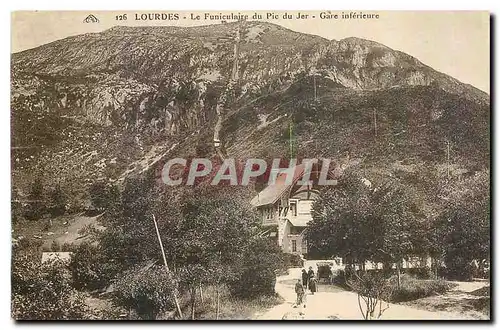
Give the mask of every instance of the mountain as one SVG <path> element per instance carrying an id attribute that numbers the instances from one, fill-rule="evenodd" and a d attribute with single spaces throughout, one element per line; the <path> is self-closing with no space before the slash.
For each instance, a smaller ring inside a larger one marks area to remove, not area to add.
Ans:
<path id="1" fill-rule="evenodd" d="M 378 174 L 393 169 L 421 168 L 424 175 L 428 168 L 442 170 L 443 164 L 451 162 L 457 173 L 470 173 L 489 168 L 490 124 L 490 95 L 427 66 L 411 56 L 372 41 L 355 38 L 332 40 L 295 32 L 273 24 L 258 21 L 194 27 L 115 27 L 100 33 L 91 33 L 67 38 L 11 55 L 12 160 L 13 186 L 21 195 L 26 194 L 36 176 L 49 185 L 59 184 L 77 201 L 87 197 L 87 184 L 102 179 L 121 182 L 129 177 L 157 170 L 164 160 L 180 156 L 213 155 L 213 134 L 217 119 L 217 104 L 226 92 L 225 108 L 220 133 L 228 157 L 289 157 L 290 126 L 297 157 L 353 158 Z M 237 83 L 226 93 L 234 65 L 235 39 L 239 28 Z M 447 161 L 448 144 L 451 156 Z"/>

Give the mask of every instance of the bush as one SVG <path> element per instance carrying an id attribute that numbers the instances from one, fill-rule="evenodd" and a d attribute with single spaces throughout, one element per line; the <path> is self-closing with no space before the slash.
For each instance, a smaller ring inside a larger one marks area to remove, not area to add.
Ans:
<path id="1" fill-rule="evenodd" d="M 23 214 L 26 219 L 34 221 L 41 219 L 45 215 L 47 210 L 45 204 L 44 188 L 42 182 L 40 178 L 36 178 L 31 188 L 28 196 L 29 202 L 25 209 Z"/>
<path id="2" fill-rule="evenodd" d="M 445 257 L 446 269 L 445 273 L 447 278 L 462 281 L 472 281 L 474 274 L 474 270 L 471 264 L 470 265 L 470 260 L 459 255 L 455 255 L 451 254 Z"/>
<path id="3" fill-rule="evenodd" d="M 278 295 L 271 295 L 259 296 L 252 299 L 231 297 L 229 290 L 224 284 L 219 288 L 220 298 L 220 310 L 218 320 L 250 320 L 255 318 L 255 314 L 275 306 L 284 302 L 283 298 Z M 217 316 L 216 312 L 217 296 L 217 287 L 210 285 L 203 287 L 203 303 L 198 300 L 196 312 L 196 320 L 216 320 Z M 184 301 L 188 302 L 190 297 L 185 297 Z M 190 308 L 186 306 L 184 309 L 188 312 Z"/>
<path id="4" fill-rule="evenodd" d="M 63 251 L 61 249 L 61 245 L 58 241 L 54 240 L 51 245 L 50 251 L 51 250 L 53 252 L 59 252 Z"/>
<path id="5" fill-rule="evenodd" d="M 117 205 L 120 196 L 118 188 L 116 186 L 107 184 L 107 183 L 99 181 L 94 183 L 90 186 L 89 192 L 92 204 L 95 209 L 99 211 L 103 211 L 111 208 Z"/>
<path id="6" fill-rule="evenodd" d="M 69 268 L 71 272 L 73 281 L 73 286 L 79 290 L 93 290 L 100 289 L 108 285 L 116 273 L 114 270 L 113 264 L 108 262 L 99 247 L 86 242 L 85 242 L 74 248 L 71 260 L 69 264 Z"/>
<path id="7" fill-rule="evenodd" d="M 261 295 L 271 295 L 275 293 L 276 273 L 278 270 L 284 267 L 283 255 L 280 249 L 275 243 L 268 239 L 264 238 L 260 238 L 252 241 L 246 249 L 242 259 L 237 268 L 237 275 L 235 280 L 231 281 L 230 286 L 230 291 L 234 296 L 246 298 L 252 298 Z"/>
<path id="8" fill-rule="evenodd" d="M 176 283 L 163 267 L 159 266 L 153 266 L 152 268 L 145 270 L 136 269 L 129 272 L 115 282 L 115 302 L 128 310 L 133 309 L 141 319 L 157 319 L 160 314 L 175 308 L 172 293 L 176 286 Z"/>
<path id="9" fill-rule="evenodd" d="M 286 269 L 299 267 L 303 267 L 304 265 L 304 263 L 302 259 L 299 255 L 288 253 L 283 253 L 283 257 L 284 267 L 286 267 Z"/>
<path id="10" fill-rule="evenodd" d="M 90 310 L 86 306 L 82 296 L 75 291 L 71 286 L 71 277 L 66 267 L 59 261 L 41 264 L 34 261 L 29 255 L 14 255 L 12 269 L 12 317 L 17 320 L 51 320 L 88 319 Z"/>
<path id="11" fill-rule="evenodd" d="M 43 241 L 38 239 L 29 238 L 22 236 L 17 239 L 16 243 L 14 243 L 13 248 L 13 255 L 17 253 L 18 252 L 24 252 L 25 254 L 32 255 L 38 255 L 42 250 Z"/>
<path id="12" fill-rule="evenodd" d="M 422 279 L 428 279 L 432 278 L 433 274 L 431 269 L 428 267 L 424 267 L 420 268 L 409 268 L 404 270 L 405 274 L 411 275 L 417 278 Z"/>
<path id="13" fill-rule="evenodd" d="M 391 276 L 387 281 L 388 286 L 382 298 L 387 301 L 394 302 L 400 302 L 409 301 L 434 295 L 444 293 L 451 289 L 454 285 L 442 279 L 436 280 L 426 280 L 417 278 L 408 274 L 401 274 L 401 286 L 399 290 L 397 287 L 397 276 L 395 275 Z M 351 289 L 356 291 L 356 289 L 346 284 L 347 279 L 344 270 L 338 270 L 333 279 L 333 283 L 346 289 Z M 370 278 L 379 277 L 380 273 L 375 270 L 366 271 L 365 277 Z"/>
<path id="14" fill-rule="evenodd" d="M 378 319 L 381 317 L 383 313 L 389 306 L 383 306 L 383 298 L 391 295 L 392 289 L 390 282 L 384 275 L 382 271 L 366 272 L 362 271 L 352 274 L 354 275 L 347 279 L 347 285 L 354 291 L 358 293 L 359 308 L 365 320 Z"/>
<path id="15" fill-rule="evenodd" d="M 354 270 L 351 268 L 346 267 L 345 269 L 339 269 L 334 272 L 332 280 L 333 284 L 337 285 L 347 290 L 352 290 L 352 289 L 348 284 L 347 282 L 355 276 L 354 274 Z M 371 270 L 366 270 L 365 273 L 369 275 L 374 275 L 375 272 L 378 276 L 380 272 L 380 270 L 370 269 Z M 361 272 L 359 271 L 355 271 L 359 274 Z"/>
<path id="16" fill-rule="evenodd" d="M 75 252 L 78 247 L 78 245 L 71 243 L 66 242 L 64 243 L 63 243 L 60 249 L 60 251 L 67 252 Z"/>
<path id="17" fill-rule="evenodd" d="M 345 271 L 343 270 L 339 270 L 334 274 L 333 279 L 333 284 L 340 286 L 344 288 L 347 288 L 346 281 Z"/>
<path id="18" fill-rule="evenodd" d="M 66 208 L 67 198 L 63 192 L 61 187 L 60 185 L 56 185 L 56 186 L 50 193 L 49 198 L 49 211 L 52 217 L 54 217 L 62 215 L 66 212 Z"/>
<path id="19" fill-rule="evenodd" d="M 391 286 L 394 288 L 389 299 L 392 302 L 398 302 L 409 301 L 418 299 L 438 294 L 442 294 L 451 289 L 454 285 L 441 279 L 437 280 L 420 280 L 408 275 L 401 275 L 401 288 L 397 290 L 397 280 L 396 276 L 391 277 L 390 280 Z"/>

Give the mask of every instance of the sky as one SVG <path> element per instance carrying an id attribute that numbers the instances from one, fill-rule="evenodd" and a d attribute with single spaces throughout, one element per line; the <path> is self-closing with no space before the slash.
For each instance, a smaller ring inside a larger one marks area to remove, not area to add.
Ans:
<path id="1" fill-rule="evenodd" d="M 437 70 L 489 93 L 490 89 L 490 20 L 489 13 L 484 11 L 364 11 L 365 14 L 379 14 L 379 19 L 319 19 L 320 11 L 305 11 L 301 13 L 310 15 L 308 19 L 283 19 L 284 11 L 272 11 L 279 19 L 265 19 L 267 12 L 257 11 L 265 18 L 261 20 L 281 25 L 289 29 L 299 32 L 318 35 L 328 39 L 338 40 L 348 37 L 357 37 L 376 41 L 396 50 L 404 52 L 415 57 L 425 64 Z M 200 20 L 190 20 L 191 14 L 203 16 L 204 12 L 156 11 L 154 13 L 178 13 L 180 20 L 152 21 L 136 20 L 134 15 L 154 12 L 129 11 L 114 12 L 110 11 L 20 11 L 12 13 L 11 20 L 12 33 L 11 46 L 12 53 L 32 48 L 73 35 L 102 31 L 117 25 L 138 26 L 153 25 L 158 26 L 165 25 L 190 26 L 220 23 L 220 21 Z M 84 23 L 83 21 L 91 13 L 99 19 L 99 23 Z M 256 11 L 232 11 L 236 14 L 247 14 L 251 17 Z M 118 21 L 116 15 L 127 14 L 127 21 Z M 295 18 L 299 12 L 290 10 L 286 12 Z M 339 16 L 350 11 L 331 11 Z M 221 11 L 225 14 L 230 12 Z"/>

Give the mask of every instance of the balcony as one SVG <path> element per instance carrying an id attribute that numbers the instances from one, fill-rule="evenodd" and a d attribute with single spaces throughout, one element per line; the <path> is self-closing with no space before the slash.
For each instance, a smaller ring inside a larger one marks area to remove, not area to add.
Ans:
<path id="1" fill-rule="evenodd" d="M 276 215 L 269 217 L 262 217 L 262 223 L 264 226 L 269 225 L 278 225 L 278 218 L 277 213 Z"/>

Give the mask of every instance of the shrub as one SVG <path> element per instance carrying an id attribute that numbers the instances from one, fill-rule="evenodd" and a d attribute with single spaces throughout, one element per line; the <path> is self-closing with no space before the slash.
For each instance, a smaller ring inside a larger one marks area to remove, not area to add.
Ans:
<path id="1" fill-rule="evenodd" d="M 67 199 L 60 185 L 56 185 L 56 186 L 50 193 L 49 198 L 49 211 L 52 217 L 54 217 L 62 215 L 66 212 L 66 207 Z"/>
<path id="2" fill-rule="evenodd" d="M 408 274 L 401 274 L 401 286 L 399 290 L 397 287 L 397 276 L 394 275 L 387 279 L 387 287 L 384 291 L 382 299 L 392 302 L 398 302 L 409 301 L 434 295 L 444 293 L 451 289 L 455 285 L 442 279 L 436 280 L 429 280 L 419 279 Z M 347 289 L 351 289 L 357 291 L 356 287 L 345 283 L 350 279 L 353 279 L 353 277 L 346 278 L 344 270 L 338 270 L 333 279 L 333 283 Z M 374 270 L 365 272 L 364 276 L 368 279 L 380 277 L 381 273 Z"/>
<path id="3" fill-rule="evenodd" d="M 460 280 L 465 281 L 471 281 L 474 274 L 474 270 L 471 264 L 470 265 L 470 260 L 459 255 L 454 254 L 450 253 L 450 255 L 447 255 L 445 259 L 446 267 L 446 277 L 450 279 Z"/>
<path id="4" fill-rule="evenodd" d="M 157 266 L 153 266 L 152 268 L 145 270 L 136 269 L 127 273 L 115 282 L 115 302 L 128 310 L 133 309 L 141 319 L 157 319 L 160 314 L 175 308 L 172 293 L 176 286 L 176 284 L 172 277 L 167 273 L 163 267 Z"/>
<path id="5" fill-rule="evenodd" d="M 99 211 L 103 211 L 113 207 L 119 202 L 119 196 L 120 196 L 118 188 L 116 186 L 107 184 L 107 183 L 99 181 L 94 183 L 90 186 L 89 193 L 91 198 L 91 202 L 94 208 Z"/>
<path id="6" fill-rule="evenodd" d="M 78 247 L 78 245 L 71 243 L 66 242 L 61 245 L 61 251 L 68 252 L 75 252 Z"/>
<path id="7" fill-rule="evenodd" d="M 255 319 L 255 314 L 284 302 L 283 298 L 278 295 L 271 295 L 259 296 L 252 299 L 240 298 L 232 297 L 227 287 L 223 284 L 219 290 L 215 286 L 209 285 L 203 287 L 203 302 L 199 301 L 202 299 L 197 298 L 198 304 L 196 311 L 196 320 L 213 320 L 217 319 L 216 305 L 217 303 L 217 290 L 220 294 L 220 310 L 218 320 L 246 320 Z M 189 301 L 189 297 L 185 297 L 185 301 Z M 186 305 L 185 309 L 188 311 L 189 309 Z"/>
<path id="8" fill-rule="evenodd" d="M 93 290 L 100 289 L 108 285 L 116 273 L 113 268 L 113 264 L 108 262 L 102 252 L 99 246 L 98 246 L 85 242 L 75 248 L 69 266 L 72 276 L 74 287 L 79 290 Z"/>
<path id="9" fill-rule="evenodd" d="M 283 255 L 278 246 L 268 239 L 262 238 L 252 241 L 247 247 L 240 263 L 237 268 L 238 272 L 235 280 L 231 281 L 230 286 L 230 290 L 233 295 L 246 298 L 255 297 L 261 295 L 271 295 L 275 293 L 276 273 L 279 269 L 283 268 L 284 264 Z"/>
<path id="10" fill-rule="evenodd" d="M 53 252 L 59 252 L 63 251 L 61 249 L 61 245 L 58 241 L 54 240 L 51 245 L 50 251 L 51 250 Z"/>
<path id="11" fill-rule="evenodd" d="M 302 259 L 299 255 L 288 253 L 283 253 L 283 259 L 284 267 L 286 267 L 286 269 L 290 268 L 299 267 L 303 267 L 304 265 L 304 263 Z"/>
<path id="12" fill-rule="evenodd" d="M 401 285 L 400 289 L 397 289 L 397 278 L 394 276 L 390 278 L 391 285 L 394 289 L 389 299 L 392 302 L 398 302 L 409 301 L 426 297 L 438 294 L 442 294 L 451 289 L 454 285 L 441 279 L 437 280 L 420 280 L 406 274 L 401 276 Z"/>
<path id="13" fill-rule="evenodd" d="M 28 238 L 23 236 L 18 238 L 16 242 L 13 246 L 13 255 L 17 252 L 21 252 L 21 251 L 27 254 L 36 255 L 42 250 L 43 241 L 38 239 Z"/>
<path id="14" fill-rule="evenodd" d="M 67 269 L 60 261 L 49 262 L 41 264 L 35 261 L 27 255 L 21 255 L 17 254 L 13 256 L 12 273 L 12 317 L 17 320 L 54 320 L 85 319 L 89 317 L 89 311 L 84 302 L 83 297 L 74 290 L 70 284 L 71 280 L 70 275 Z"/>
<path id="15" fill-rule="evenodd" d="M 339 270 L 334 274 L 333 279 L 333 284 L 335 284 L 341 286 L 341 287 L 346 288 L 346 282 L 345 271 L 343 270 Z"/>
<path id="16" fill-rule="evenodd" d="M 28 197 L 29 201 L 30 201 L 24 210 L 24 214 L 23 214 L 26 219 L 35 221 L 41 219 L 45 215 L 47 210 L 45 204 L 44 188 L 41 179 L 37 177 L 31 187 Z"/>
<path id="17" fill-rule="evenodd" d="M 414 276 L 420 279 L 429 279 L 433 276 L 432 271 L 430 267 L 422 267 L 420 268 L 409 268 L 404 270 L 404 271 L 406 274 Z"/>
<path id="18" fill-rule="evenodd" d="M 51 247 L 46 246 L 42 246 L 41 249 L 42 252 L 51 252 L 53 251 Z"/>
<path id="19" fill-rule="evenodd" d="M 347 282 L 354 277 L 355 277 L 355 272 L 352 268 L 347 267 L 344 269 L 338 269 L 334 271 L 332 282 L 337 285 L 347 290 L 352 290 L 352 287 L 349 286 Z M 376 273 L 378 277 L 380 270 L 376 270 L 372 269 L 373 270 L 366 270 L 365 273 L 372 275 Z M 355 271 L 358 273 L 360 273 L 360 271 Z"/>
<path id="20" fill-rule="evenodd" d="M 365 272 L 361 271 L 362 272 L 357 272 L 347 279 L 347 285 L 354 291 L 358 293 L 359 309 L 365 320 L 378 319 L 382 316 L 383 312 L 390 306 L 387 303 L 383 304 L 383 298 L 390 295 L 392 288 L 388 279 L 384 276 L 382 271 Z"/>

